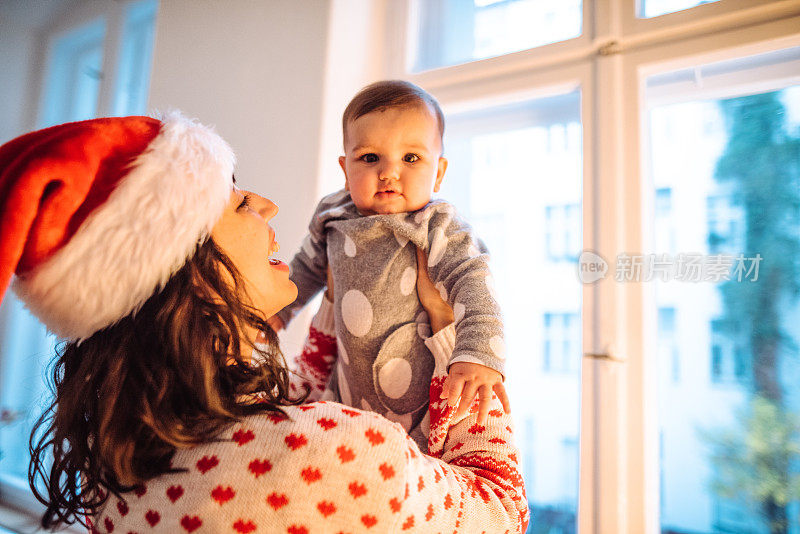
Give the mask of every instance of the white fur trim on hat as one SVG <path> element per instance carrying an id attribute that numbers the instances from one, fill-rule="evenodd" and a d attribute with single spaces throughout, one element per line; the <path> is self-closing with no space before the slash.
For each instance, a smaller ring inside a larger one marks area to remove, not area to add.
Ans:
<path id="1" fill-rule="evenodd" d="M 49 259 L 31 271 L 17 276 L 12 289 L 55 335 L 72 340 L 82 340 L 138 310 L 148 298 L 161 288 L 195 251 L 198 244 L 207 237 L 229 201 L 235 157 L 229 145 L 211 129 L 171 111 L 163 117 L 161 129 L 142 154 L 134 160 L 127 175 L 121 180 L 105 202 L 91 213 L 69 241 Z"/>

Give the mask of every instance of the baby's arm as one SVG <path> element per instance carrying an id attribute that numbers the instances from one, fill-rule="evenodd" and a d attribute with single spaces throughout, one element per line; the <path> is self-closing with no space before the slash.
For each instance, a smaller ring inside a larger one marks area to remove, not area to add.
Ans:
<path id="1" fill-rule="evenodd" d="M 503 377 L 499 370 L 488 366 L 486 361 L 476 362 L 474 355 L 467 355 L 460 359 L 456 356 L 450 360 L 449 373 L 442 386 L 442 398 L 447 398 L 450 406 L 459 405 L 457 416 L 464 416 L 472 405 L 475 397 L 479 396 L 478 419 L 479 424 L 484 424 L 488 415 L 493 391 L 507 412 L 511 411 L 503 382 Z M 447 325 L 455 320 L 451 306 L 442 300 L 442 293 L 447 294 L 447 289 L 443 282 L 437 283 L 444 291 L 437 290 L 427 273 L 428 269 L 425 254 L 417 249 L 418 274 L 417 289 L 423 307 L 435 311 L 429 314 L 432 329 L 435 333 L 445 325 L 435 324 L 443 321 L 438 317 L 444 317 Z M 458 230 L 449 232 L 451 238 L 447 240 L 445 248 L 450 248 L 452 243 L 453 253 L 457 258 L 459 245 L 468 247 L 460 253 L 469 257 L 473 264 L 472 271 L 483 272 L 485 257 L 478 258 L 480 253 L 474 245 L 468 227 L 461 235 Z M 431 248 L 440 258 L 437 263 L 447 262 L 443 255 L 450 253 L 441 248 L 441 237 L 449 234 L 444 232 L 437 237 L 434 230 L 433 244 L 439 240 L 438 250 Z M 461 304 L 458 319 L 464 319 L 466 306 Z M 489 290 L 485 276 L 481 289 Z M 441 309 L 449 310 L 449 315 L 444 315 L 444 311 L 436 313 Z M 469 270 L 464 270 L 464 276 L 470 276 Z M 443 275 L 441 268 L 437 274 Z M 484 270 L 488 275 L 488 267 Z M 468 290 L 468 286 L 461 291 Z"/>
<path id="2" fill-rule="evenodd" d="M 298 288 L 298 296 L 294 302 L 281 310 L 269 321 L 272 327 L 278 329 L 289 323 L 294 315 L 326 285 L 327 254 L 326 249 L 326 237 L 324 231 L 323 212 L 330 208 L 330 204 L 326 201 L 327 197 L 321 200 L 317 207 L 309 225 L 309 232 L 305 238 L 301 247 L 290 263 L 291 279 Z"/>

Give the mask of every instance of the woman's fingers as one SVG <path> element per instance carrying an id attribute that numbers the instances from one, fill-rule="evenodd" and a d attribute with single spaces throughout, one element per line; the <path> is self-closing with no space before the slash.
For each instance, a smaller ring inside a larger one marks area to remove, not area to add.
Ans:
<path id="1" fill-rule="evenodd" d="M 504 384 L 500 382 L 494 385 L 492 389 L 497 396 L 503 407 L 505 413 L 510 413 L 511 409 L 510 407 L 510 403 Z"/>

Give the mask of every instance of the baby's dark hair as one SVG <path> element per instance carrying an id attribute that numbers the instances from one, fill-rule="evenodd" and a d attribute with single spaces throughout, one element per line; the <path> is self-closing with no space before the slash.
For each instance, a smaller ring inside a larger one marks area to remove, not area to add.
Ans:
<path id="1" fill-rule="evenodd" d="M 346 133 L 347 124 L 373 111 L 381 111 L 391 108 L 401 108 L 423 106 L 429 106 L 436 116 L 440 137 L 443 138 L 444 128 L 444 116 L 440 106 L 435 98 L 419 86 L 403 80 L 384 80 L 369 85 L 365 87 L 355 95 L 346 108 L 343 114 L 342 121 L 343 133 Z"/>

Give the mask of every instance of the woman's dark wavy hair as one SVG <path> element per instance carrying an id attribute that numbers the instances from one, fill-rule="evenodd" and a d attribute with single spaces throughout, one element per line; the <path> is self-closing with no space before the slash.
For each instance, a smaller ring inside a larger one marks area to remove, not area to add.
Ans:
<path id="1" fill-rule="evenodd" d="M 68 342 L 58 347 L 53 369 L 54 400 L 35 424 L 30 441 L 29 481 L 34 494 L 47 507 L 40 523 L 47 528 L 84 521 L 84 514 L 93 515 L 111 493 L 118 495 L 156 476 L 173 471 L 169 465 L 175 450 L 213 440 L 229 425 L 247 415 L 260 412 L 282 412 L 281 406 L 300 404 L 305 397 L 293 398 L 289 392 L 289 374 L 274 331 L 269 327 L 263 314 L 249 304 L 240 272 L 214 242 L 209 238 L 171 279 L 136 312 L 80 342 Z M 240 335 L 246 325 L 266 333 L 269 348 L 250 363 L 241 356 L 244 347 L 254 344 Z M 257 394 L 262 402 L 255 404 L 236 400 L 246 394 Z"/>

